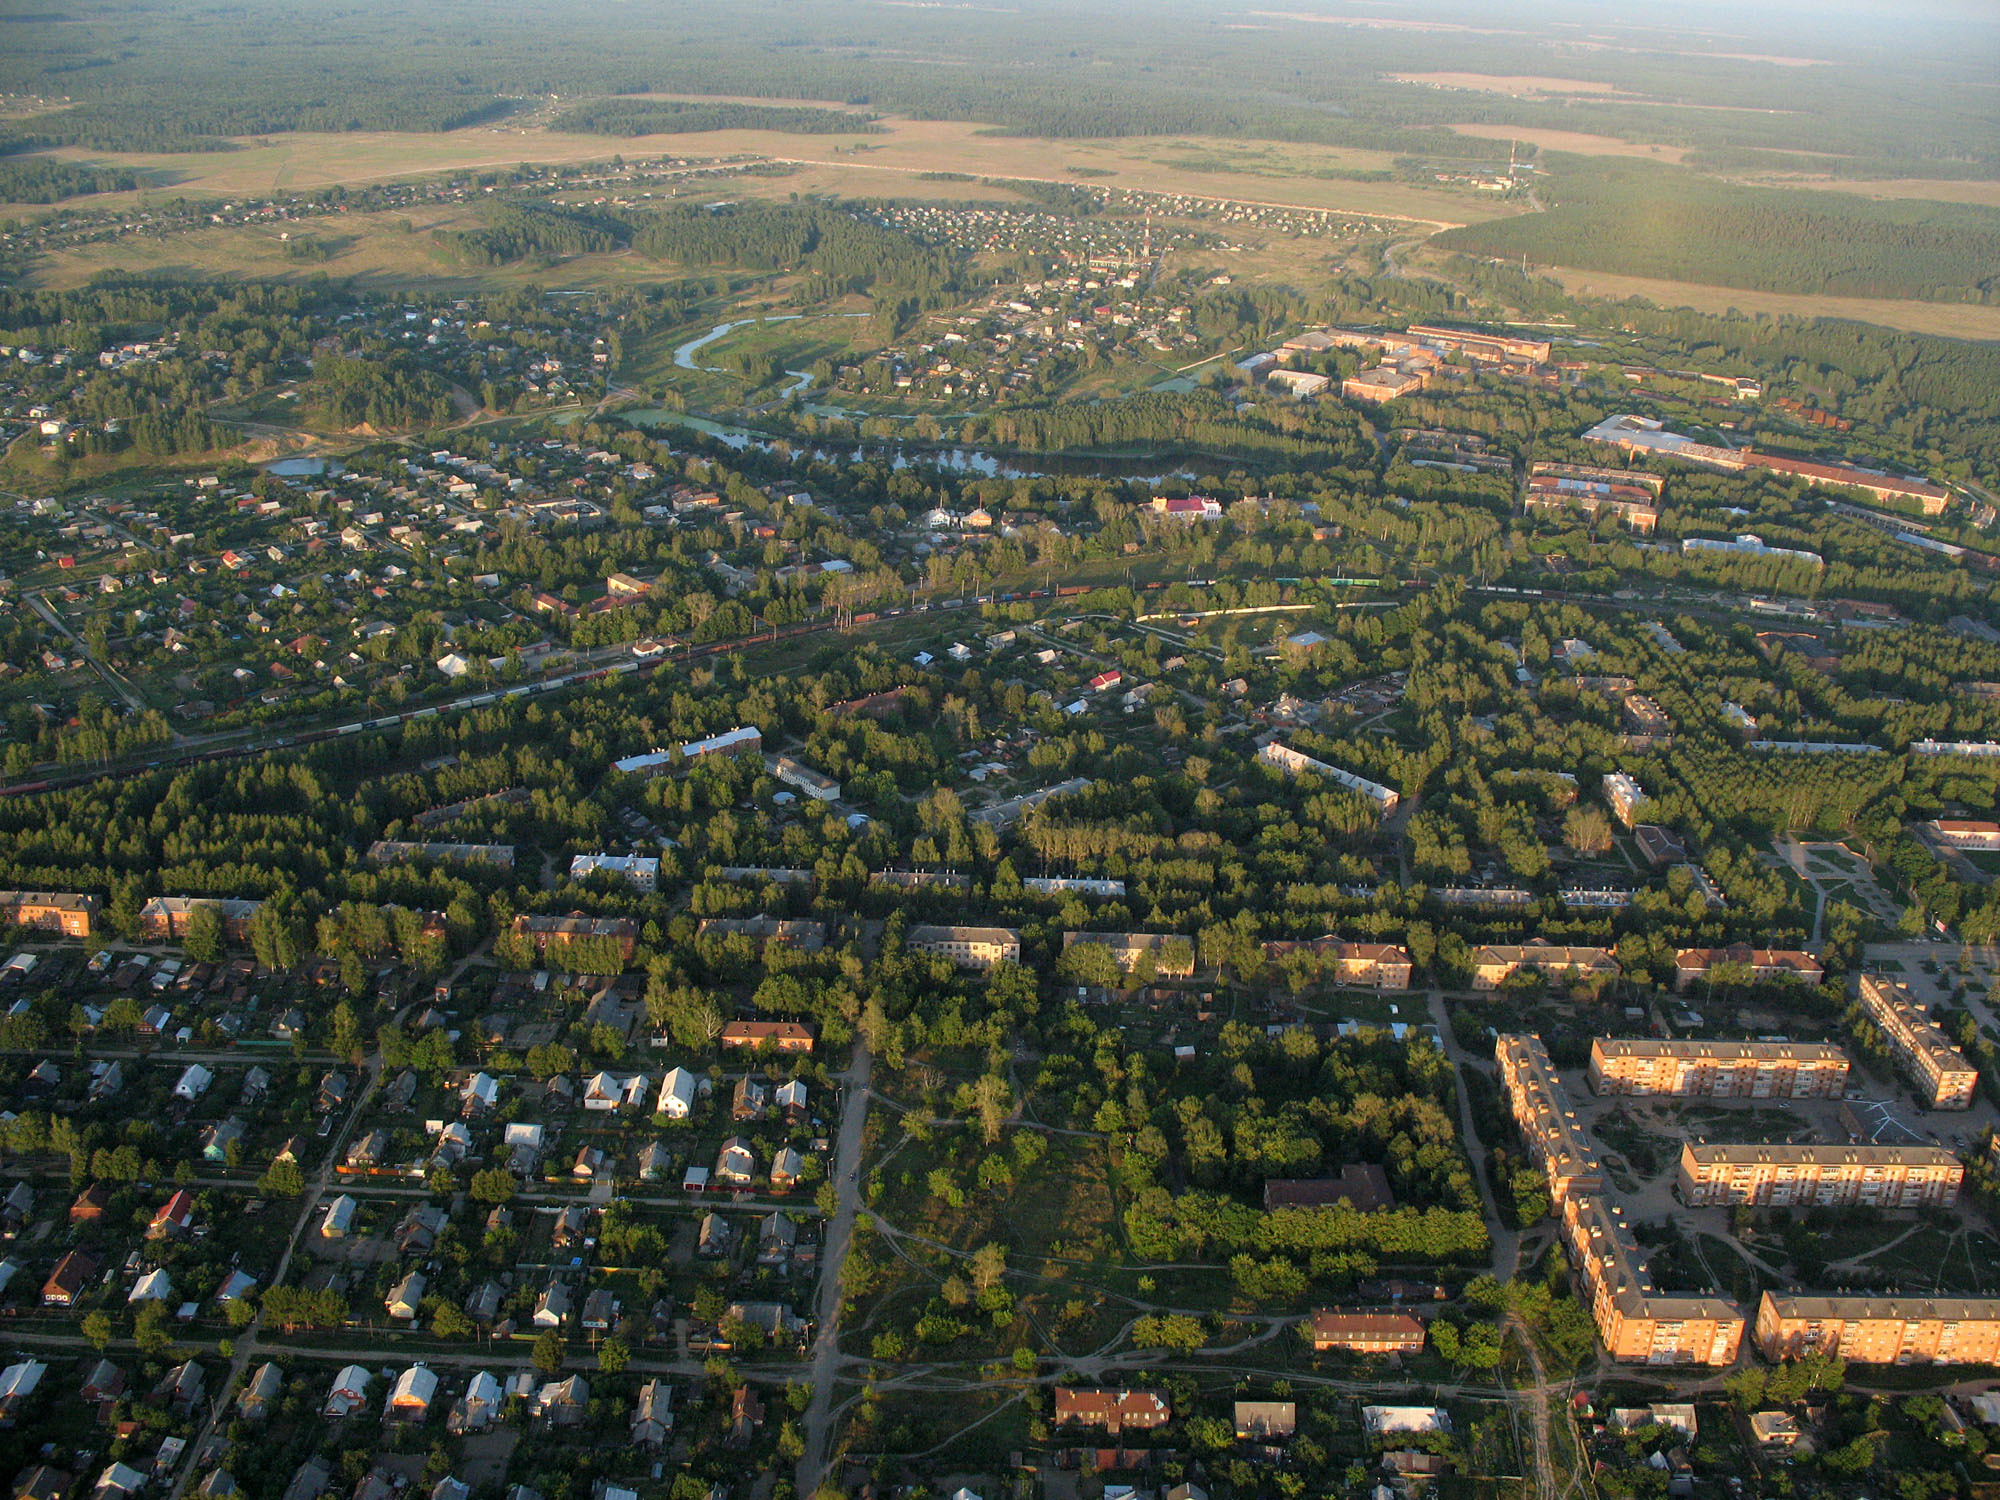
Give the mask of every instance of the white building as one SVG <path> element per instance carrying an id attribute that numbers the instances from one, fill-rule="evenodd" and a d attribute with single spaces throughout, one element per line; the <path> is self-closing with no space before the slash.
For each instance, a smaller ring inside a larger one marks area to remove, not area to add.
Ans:
<path id="1" fill-rule="evenodd" d="M 657 858 L 613 855 L 606 852 L 574 855 L 570 869 L 570 879 L 580 881 L 599 872 L 613 874 L 638 891 L 650 893 L 657 889 L 660 862 Z"/>

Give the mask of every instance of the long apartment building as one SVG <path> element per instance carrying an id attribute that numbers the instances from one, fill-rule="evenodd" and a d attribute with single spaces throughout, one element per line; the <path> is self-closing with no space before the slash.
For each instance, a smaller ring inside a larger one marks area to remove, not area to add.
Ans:
<path id="1" fill-rule="evenodd" d="M 1755 1344 L 1768 1359 L 1790 1359 L 1817 1352 L 1862 1364 L 2000 1364 L 2000 1298 L 1945 1298 L 1790 1295 L 1764 1292 L 1755 1321 Z"/>
<path id="2" fill-rule="evenodd" d="M 1313 774 L 1363 796 L 1375 803 L 1381 815 L 1386 818 L 1394 813 L 1400 801 L 1399 793 L 1390 788 L 1314 758 L 1290 747 L 1271 740 L 1257 752 L 1256 759 L 1290 777 Z"/>
<path id="3" fill-rule="evenodd" d="M 913 950 L 945 957 L 959 968 L 979 971 L 990 970 L 1002 961 L 1018 963 L 1020 959 L 1020 934 L 1012 929 L 989 927 L 918 925 L 908 928 L 905 945 Z"/>
<path id="4" fill-rule="evenodd" d="M 1599 1193 L 1604 1179 L 1594 1145 L 1572 1109 L 1566 1091 L 1540 1037 L 1523 1034 L 1501 1035 L 1496 1046 L 1496 1059 L 1514 1119 L 1530 1153 L 1548 1178 L 1552 1200 L 1559 1206 L 1573 1193 Z"/>
<path id="5" fill-rule="evenodd" d="M 1859 982 L 1859 999 L 1865 1014 L 1883 1033 L 1896 1053 L 1917 1079 L 1931 1109 L 1970 1109 L 1978 1083 L 1978 1072 L 1921 1007 L 1907 987 L 1880 975 L 1863 975 Z"/>
<path id="6" fill-rule="evenodd" d="M 1720 1366 L 1732 1363 L 1739 1352 L 1747 1321 L 1742 1309 L 1730 1299 L 1715 1295 L 1661 1293 L 1652 1280 L 1644 1256 L 1618 1208 L 1600 1193 L 1573 1194 L 1562 1206 L 1564 1240 L 1582 1274 L 1601 1339 L 1614 1360 L 1652 1364 Z"/>
<path id="7" fill-rule="evenodd" d="M 1747 1322 L 1740 1308 L 1724 1297 L 1662 1294 L 1651 1280 L 1643 1255 L 1618 1211 L 1603 1194 L 1602 1171 L 1594 1148 L 1572 1109 L 1566 1091 L 1539 1037 L 1512 1033 L 1499 1038 L 1495 1055 L 1514 1118 L 1529 1150 L 1547 1176 L 1552 1198 L 1560 1212 L 1565 1241 L 1589 1290 L 1593 1316 L 1606 1347 L 1615 1359 L 1656 1364 L 1724 1365 L 1735 1360 Z"/>
<path id="8" fill-rule="evenodd" d="M 1761 983 L 1789 977 L 1808 987 L 1818 985 L 1824 977 L 1824 967 L 1814 955 L 1802 950 L 1780 950 L 1755 948 L 1746 944 L 1712 948 L 1691 948 L 1677 952 L 1675 964 L 1676 991 L 1685 991 L 1692 982 L 1711 980 L 1717 968 L 1746 970 L 1753 982 Z"/>
<path id="9" fill-rule="evenodd" d="M 1064 931 L 1063 946 L 1065 950 L 1080 944 L 1097 945 L 1109 951 L 1123 973 L 1131 973 L 1149 958 L 1157 976 L 1185 978 L 1193 976 L 1196 966 L 1195 939 L 1171 934 L 1111 932 Z"/>
<path id="10" fill-rule="evenodd" d="M 1621 970 L 1610 948 L 1555 945 L 1536 939 L 1521 945 L 1491 945 L 1479 947 L 1474 954 L 1472 987 L 1476 990 L 1495 990 L 1517 971 L 1528 970 L 1552 977 L 1566 976 L 1585 980 L 1618 978 Z"/>
<path id="11" fill-rule="evenodd" d="M 1617 1038 L 1594 1039 L 1588 1073 L 1591 1090 L 1600 1095 L 1626 1094 L 1689 1097 L 1795 1099 L 1804 1098 L 1839 1098 L 1845 1090 L 1850 1061 L 1839 1048 L 1823 1044 Z"/>
<path id="12" fill-rule="evenodd" d="M 1680 1194 L 1688 1206 L 1751 1206 L 1792 1207 L 1865 1205 L 1886 1208 L 1952 1207 L 1958 1199 L 1964 1175 L 1963 1163 L 1951 1152 L 1935 1147 L 1882 1146 L 1694 1144 L 1684 1143 L 1679 1172 Z"/>
<path id="13" fill-rule="evenodd" d="M 1292 952 L 1304 951 L 1332 961 L 1334 978 L 1338 984 L 1389 989 L 1408 989 L 1414 963 L 1406 948 L 1399 945 L 1371 942 L 1345 941 L 1330 935 L 1314 939 L 1266 941 L 1262 946 L 1267 959 L 1277 960 Z"/>

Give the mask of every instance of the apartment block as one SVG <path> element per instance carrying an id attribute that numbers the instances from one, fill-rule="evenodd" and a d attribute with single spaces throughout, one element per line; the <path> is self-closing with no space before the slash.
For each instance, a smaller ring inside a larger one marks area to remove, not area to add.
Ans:
<path id="1" fill-rule="evenodd" d="M 1332 978 L 1339 984 L 1387 989 L 1408 989 L 1414 963 L 1405 947 L 1385 943 L 1344 941 L 1331 936 L 1304 940 L 1272 940 L 1262 944 L 1266 957 L 1274 960 L 1296 951 L 1305 951 L 1332 962 Z"/>
<path id="2" fill-rule="evenodd" d="M 1378 1355 L 1421 1352 L 1427 1333 L 1422 1321 L 1405 1314 L 1355 1313 L 1324 1311 L 1315 1312 L 1309 1322 L 1312 1347 L 1317 1352 L 1336 1350 Z"/>
<path id="3" fill-rule="evenodd" d="M 913 950 L 945 957 L 961 969 L 985 971 L 1004 961 L 1018 963 L 1020 959 L 1020 935 L 1016 930 L 993 927 L 946 926 L 917 925 L 907 929 L 906 946 Z"/>
<path id="4" fill-rule="evenodd" d="M 263 903 L 256 900 L 197 898 L 162 896 L 151 898 L 140 910 L 141 934 L 149 941 L 178 941 L 185 936 L 188 920 L 196 908 L 205 907 L 213 908 L 220 918 L 224 935 L 232 942 L 246 942 L 250 923 Z"/>
<path id="5" fill-rule="evenodd" d="M 1510 1034 L 1501 1036 L 1496 1045 L 1496 1059 L 1515 1122 L 1531 1155 L 1548 1178 L 1553 1201 L 1560 1206 L 1571 1194 L 1600 1192 L 1603 1180 L 1601 1164 L 1588 1134 L 1577 1120 L 1566 1091 L 1539 1036 Z"/>
<path id="6" fill-rule="evenodd" d="M 1394 813 L 1400 801 L 1399 793 L 1390 788 L 1309 756 L 1293 748 L 1271 741 L 1258 750 L 1256 760 L 1290 777 L 1312 774 L 1363 796 L 1375 803 L 1381 815 L 1386 818 Z"/>
<path id="7" fill-rule="evenodd" d="M 1970 1109 L 1978 1081 L 1977 1071 L 1921 1007 L 1906 986 L 1879 975 L 1863 975 L 1859 982 L 1859 999 L 1866 1016 L 1879 1027 L 1901 1060 L 1917 1079 L 1931 1109 Z"/>
<path id="8" fill-rule="evenodd" d="M 1690 1206 L 1738 1205 L 1788 1207 L 1865 1205 L 1886 1208 L 1952 1207 L 1958 1199 L 1965 1169 L 1950 1151 L 1932 1147 L 1797 1145 L 1717 1145 L 1684 1143 L 1680 1164 L 1679 1184 L 1682 1200 Z"/>
<path id="9" fill-rule="evenodd" d="M 1063 935 L 1064 950 L 1078 944 L 1092 944 L 1107 948 L 1123 972 L 1131 973 L 1149 957 L 1156 975 L 1163 977 L 1190 978 L 1196 969 L 1194 939 L 1173 934 L 1117 933 L 1065 931 Z"/>
<path id="10" fill-rule="evenodd" d="M 537 953 L 546 953 L 551 943 L 565 944 L 586 939 L 602 939 L 614 942 L 628 961 L 635 950 L 638 936 L 638 924 L 626 919 L 591 918 L 580 915 L 554 916 L 522 914 L 515 917 L 512 930 L 516 936 L 528 938 L 534 943 Z"/>
<path id="11" fill-rule="evenodd" d="M 1603 776 L 1602 787 L 1605 797 L 1618 821 L 1629 829 L 1636 824 L 1638 807 L 1645 801 L 1645 794 L 1637 782 L 1625 772 L 1614 772 Z"/>
<path id="12" fill-rule="evenodd" d="M 1473 988 L 1479 990 L 1495 990 L 1516 972 L 1527 970 L 1551 976 L 1567 976 L 1583 979 L 1617 979 L 1621 970 L 1611 950 L 1603 948 L 1554 945 L 1537 939 L 1523 945 L 1491 945 L 1480 947 L 1474 953 Z"/>
<path id="13" fill-rule="evenodd" d="M 1790 1359 L 1813 1353 L 1836 1355 L 1853 1364 L 2000 1364 L 2000 1298 L 1884 1298 L 1880 1297 L 1783 1295 L 1765 1291 L 1759 1305 L 1754 1334 L 1757 1347 L 1768 1359 Z"/>
<path id="14" fill-rule="evenodd" d="M 10 890 L 0 892 L 0 921 L 75 938 L 88 938 L 102 905 L 98 897 L 88 895 Z"/>
<path id="15" fill-rule="evenodd" d="M 1648 1364 L 1721 1366 L 1733 1363 L 1739 1351 L 1747 1320 L 1741 1308 L 1727 1298 L 1711 1295 L 1662 1294 L 1652 1281 L 1642 1253 L 1618 1209 L 1599 1193 L 1575 1193 L 1561 1205 L 1564 1240 L 1583 1277 L 1601 1339 L 1614 1359 Z"/>
<path id="16" fill-rule="evenodd" d="M 1955 818 L 1940 818 L 1932 821 L 1930 828 L 1938 841 L 1963 850 L 1984 851 L 2000 851 L 2000 822 Z"/>
<path id="17" fill-rule="evenodd" d="M 1588 1076 L 1592 1091 L 1600 1095 L 1622 1094 L 1728 1098 L 1839 1098 L 1844 1092 L 1850 1064 L 1842 1050 L 1823 1044 L 1600 1038 L 1593 1042 Z"/>
<path id="18" fill-rule="evenodd" d="M 1815 956 L 1802 950 L 1775 950 L 1754 948 L 1746 944 L 1721 947 L 1680 950 L 1675 957 L 1675 989 L 1683 991 L 1696 981 L 1710 979 L 1713 970 L 1723 966 L 1748 971 L 1751 981 L 1760 983 L 1790 977 L 1807 986 L 1817 986 L 1825 976 L 1823 966 Z"/>

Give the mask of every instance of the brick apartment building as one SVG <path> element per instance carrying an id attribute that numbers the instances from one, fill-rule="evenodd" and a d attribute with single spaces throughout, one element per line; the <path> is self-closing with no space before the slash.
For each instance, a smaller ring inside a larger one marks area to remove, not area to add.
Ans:
<path id="1" fill-rule="evenodd" d="M 1617 1094 L 1731 1098 L 1840 1098 L 1845 1089 L 1850 1061 L 1840 1049 L 1825 1044 L 1599 1038 L 1593 1041 L 1588 1077 L 1592 1091 L 1600 1095 Z"/>
<path id="2" fill-rule="evenodd" d="M 1864 974 L 1859 981 L 1859 999 L 1865 1014 L 1882 1032 L 1901 1061 L 1915 1077 L 1930 1109 L 1970 1109 L 1978 1081 L 1977 1071 L 1921 1007 L 1906 986 L 1882 976 Z"/>
<path id="3" fill-rule="evenodd" d="M 1768 1359 L 1788 1359 L 1819 1352 L 1860 1364 L 2000 1364 L 2000 1298 L 1949 1298 L 1783 1295 L 1765 1291 L 1757 1313 L 1754 1336 L 1757 1347 Z"/>
<path id="4" fill-rule="evenodd" d="M 1953 1153 L 1935 1147 L 1815 1145 L 1715 1145 L 1685 1143 L 1680 1161 L 1679 1186 L 1682 1200 L 1690 1206 L 1739 1205 L 1786 1207 L 1865 1205 L 1886 1208 L 1952 1207 L 1958 1199 L 1965 1167 Z"/>

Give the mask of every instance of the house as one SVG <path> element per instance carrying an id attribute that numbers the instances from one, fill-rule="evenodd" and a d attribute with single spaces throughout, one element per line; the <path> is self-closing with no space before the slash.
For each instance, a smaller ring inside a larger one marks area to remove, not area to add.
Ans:
<path id="1" fill-rule="evenodd" d="M 240 1143 L 246 1134 L 247 1128 L 243 1120 L 234 1115 L 221 1122 L 205 1127 L 200 1136 L 199 1147 L 204 1160 L 212 1162 L 224 1162 L 228 1160 L 231 1146 Z"/>
<path id="2" fill-rule="evenodd" d="M 1235 1401 L 1234 1406 L 1234 1431 L 1238 1441 L 1282 1442 L 1295 1435 L 1297 1424 L 1297 1407 L 1294 1401 Z"/>
<path id="3" fill-rule="evenodd" d="M 657 1452 L 664 1447 L 673 1427 L 672 1386 L 656 1378 L 642 1386 L 635 1404 L 631 1425 L 631 1440 L 634 1445 Z"/>
<path id="4" fill-rule="evenodd" d="M 201 1365 L 190 1359 L 169 1371 L 154 1389 L 153 1396 L 156 1400 L 163 1399 L 179 1414 L 186 1415 L 199 1408 L 205 1391 L 205 1373 Z"/>
<path id="5" fill-rule="evenodd" d="M 401 1422 L 421 1423 L 427 1420 L 438 1385 L 438 1376 L 421 1363 L 404 1371 L 392 1388 L 385 1406 L 385 1419 Z"/>
<path id="6" fill-rule="evenodd" d="M 183 1071 L 173 1091 L 174 1098 L 186 1102 L 193 1102 L 205 1094 L 213 1082 L 214 1076 L 213 1072 L 199 1063 L 192 1063 Z"/>
<path id="7" fill-rule="evenodd" d="M 25 1406 L 39 1387 L 49 1368 L 46 1363 L 30 1359 L 17 1362 L 0 1371 L 0 1427 L 11 1427 L 17 1422 Z"/>
<path id="8" fill-rule="evenodd" d="M 760 1222 L 757 1259 L 758 1264 L 782 1268 L 788 1265 L 797 1242 L 797 1224 L 784 1213 L 772 1213 Z"/>
<path id="9" fill-rule="evenodd" d="M 743 1187 L 750 1186 L 756 1172 L 756 1156 L 751 1144 L 745 1137 L 737 1136 L 725 1141 L 719 1152 L 713 1172 L 713 1180 L 719 1183 Z"/>
<path id="10" fill-rule="evenodd" d="M 1102 1429 L 1114 1437 L 1127 1430 L 1142 1431 L 1164 1426 L 1172 1417 L 1171 1406 L 1165 1396 L 1150 1390 L 1058 1387 L 1055 1393 L 1054 1419 L 1057 1426 L 1076 1425 Z"/>
<path id="11" fill-rule="evenodd" d="M 353 1197 L 343 1194 L 334 1199 L 329 1205 L 320 1228 L 321 1237 L 328 1239 L 344 1238 L 352 1230 L 358 1209 L 358 1203 Z"/>
<path id="12" fill-rule="evenodd" d="M 1383 1167 L 1373 1163 L 1351 1163 L 1342 1166 L 1338 1174 L 1314 1179 L 1269 1179 L 1264 1186 L 1264 1206 L 1267 1211 L 1288 1208 L 1330 1207 L 1344 1202 L 1357 1211 L 1368 1212 L 1391 1209 L 1396 1206 L 1395 1196 Z"/>
<path id="13" fill-rule="evenodd" d="M 732 1094 L 731 1117 L 734 1122 L 748 1122 L 761 1119 L 769 1098 L 769 1091 L 765 1085 L 749 1077 L 745 1077 L 737 1082 Z"/>
<path id="14" fill-rule="evenodd" d="M 704 1215 L 700 1222 L 698 1234 L 697 1255 L 706 1258 L 717 1258 L 727 1254 L 735 1234 L 729 1223 L 718 1214 L 711 1212 Z"/>
<path id="15" fill-rule="evenodd" d="M 505 1298 L 505 1291 L 497 1282 L 489 1279 L 481 1284 L 466 1300 L 464 1309 L 468 1317 L 476 1324 L 483 1328 L 489 1328 L 498 1321 Z"/>
<path id="16" fill-rule="evenodd" d="M 13 1500 L 63 1500 L 74 1481 L 73 1475 L 46 1465 L 36 1465 L 23 1471 L 14 1480 Z"/>
<path id="17" fill-rule="evenodd" d="M 531 1316 L 532 1325 L 541 1329 L 559 1329 L 567 1319 L 572 1305 L 572 1295 L 566 1283 L 559 1280 L 550 1283 L 540 1296 Z"/>
<path id="18" fill-rule="evenodd" d="M 378 1166 L 385 1160 L 391 1147 L 391 1134 L 386 1128 L 374 1128 L 348 1149 L 344 1164 L 349 1168 L 365 1170 Z"/>
<path id="19" fill-rule="evenodd" d="M 194 1216 L 193 1196 L 185 1189 L 176 1191 L 153 1215 L 146 1233 L 148 1239 L 158 1239 L 183 1234 L 191 1227 Z"/>
<path id="20" fill-rule="evenodd" d="M 102 1218 L 111 1201 L 112 1194 L 108 1184 L 97 1183 L 81 1192 L 73 1202 L 69 1211 L 69 1221 L 73 1225 L 95 1222 Z"/>
<path id="21" fill-rule="evenodd" d="M 796 1186 L 803 1174 L 805 1159 L 799 1151 L 789 1144 L 780 1148 L 774 1156 L 770 1172 L 770 1184 L 774 1191 L 784 1191 Z"/>
<path id="22" fill-rule="evenodd" d="M 267 1419 L 282 1394 L 284 1386 L 283 1373 L 275 1363 L 267 1362 L 260 1366 L 247 1378 L 236 1399 L 237 1413 L 246 1422 L 260 1422 Z"/>
<path id="23" fill-rule="evenodd" d="M 74 1249 L 62 1256 L 43 1285 L 42 1302 L 47 1307 L 72 1307 L 87 1286 L 99 1273 L 101 1267 L 94 1255 Z"/>
<path id="24" fill-rule="evenodd" d="M 312 1457 L 301 1464 L 284 1491 L 281 1500 L 321 1500 L 329 1491 L 332 1475 L 324 1461 Z"/>
<path id="25" fill-rule="evenodd" d="M 124 1371 L 110 1360 L 101 1358 L 87 1371 L 79 1388 L 79 1398 L 87 1403 L 94 1404 L 114 1400 L 124 1393 L 127 1383 Z"/>
<path id="26" fill-rule="evenodd" d="M 1749 1419 L 1752 1434 L 1758 1443 L 1767 1449 L 1780 1450 L 1792 1448 L 1799 1442 L 1803 1434 L 1796 1419 L 1789 1412 L 1772 1410 L 1753 1413 Z"/>
<path id="27" fill-rule="evenodd" d="M 394 1232 L 394 1239 L 399 1255 L 425 1255 L 430 1252 L 448 1220 L 445 1209 L 426 1203 L 422 1203 L 410 1208 Z"/>
<path id="28" fill-rule="evenodd" d="M 597 1146 L 583 1145 L 579 1150 L 572 1166 L 572 1177 L 585 1181 L 594 1180 L 604 1168 L 607 1158 L 605 1151 Z"/>
<path id="29" fill-rule="evenodd" d="M 535 1393 L 530 1405 L 530 1415 L 545 1420 L 553 1427 L 579 1424 L 586 1416 L 590 1392 L 588 1384 L 581 1375 L 573 1375 L 563 1380 L 544 1384 Z"/>
<path id="30" fill-rule="evenodd" d="M 461 1092 L 462 1113 L 465 1118 L 471 1119 L 489 1112 L 496 1106 L 499 1090 L 499 1081 L 481 1070 L 468 1080 Z"/>
<path id="31" fill-rule="evenodd" d="M 655 1112 L 671 1120 L 684 1120 L 689 1118 L 698 1095 L 699 1079 L 686 1068 L 677 1066 L 668 1072 L 662 1081 Z"/>
<path id="32" fill-rule="evenodd" d="M 389 1317 L 398 1321 L 411 1322 L 419 1316 L 421 1302 L 427 1285 L 427 1279 L 422 1272 L 414 1271 L 404 1277 L 385 1299 L 385 1309 Z"/>
<path id="33" fill-rule="evenodd" d="M 802 1081 L 794 1079 L 780 1085 L 775 1092 L 774 1101 L 789 1123 L 799 1124 L 806 1118 L 808 1093 L 807 1085 Z"/>
<path id="34" fill-rule="evenodd" d="M 101 1473 L 92 1490 L 92 1500 L 130 1500 L 143 1488 L 147 1477 L 135 1469 L 121 1462 L 113 1462 Z"/>
<path id="35" fill-rule="evenodd" d="M 620 1310 L 620 1302 L 608 1288 L 596 1288 L 587 1295 L 579 1324 L 587 1332 L 608 1332 L 616 1326 Z"/>
<path id="36" fill-rule="evenodd" d="M 169 1273 L 163 1268 L 156 1268 L 140 1277 L 128 1295 L 128 1304 L 135 1305 L 150 1301 L 169 1302 L 173 1297 L 173 1287 Z"/>
<path id="37" fill-rule="evenodd" d="M 635 1173 L 640 1182 L 649 1182 L 664 1180 L 671 1170 L 675 1154 L 662 1142 L 654 1141 L 641 1148 L 636 1158 Z"/>
<path id="38" fill-rule="evenodd" d="M 344 1418 L 366 1405 L 368 1387 L 372 1378 L 369 1372 L 360 1366 L 351 1364 L 341 1369 L 335 1377 L 323 1408 L 323 1414 L 330 1418 Z"/>
<path id="39" fill-rule="evenodd" d="M 730 1021 L 720 1034 L 719 1043 L 724 1050 L 750 1049 L 755 1050 L 768 1046 L 780 1053 L 811 1053 L 813 1046 L 813 1037 L 810 1029 L 794 1021 Z"/>
<path id="40" fill-rule="evenodd" d="M 471 1377 L 465 1393 L 452 1408 L 447 1418 L 447 1430 L 455 1435 L 483 1431 L 489 1427 L 498 1416 L 505 1399 L 503 1387 L 493 1375 L 480 1370 Z"/>
<path id="41" fill-rule="evenodd" d="M 1452 1429 L 1449 1413 L 1440 1408 L 1416 1406 L 1365 1406 L 1362 1411 L 1365 1432 L 1376 1435 L 1399 1433 L 1449 1433 Z"/>
<path id="42" fill-rule="evenodd" d="M 739 1445 L 748 1442 L 765 1419 L 766 1412 L 764 1403 L 751 1386 L 746 1384 L 738 1387 L 732 1398 L 731 1423 L 731 1441 Z"/>
<path id="43" fill-rule="evenodd" d="M 643 1075 L 618 1075 L 600 1071 L 586 1079 L 582 1099 L 583 1106 L 587 1111 L 602 1112 L 638 1107 L 649 1090 L 649 1080 Z"/>

